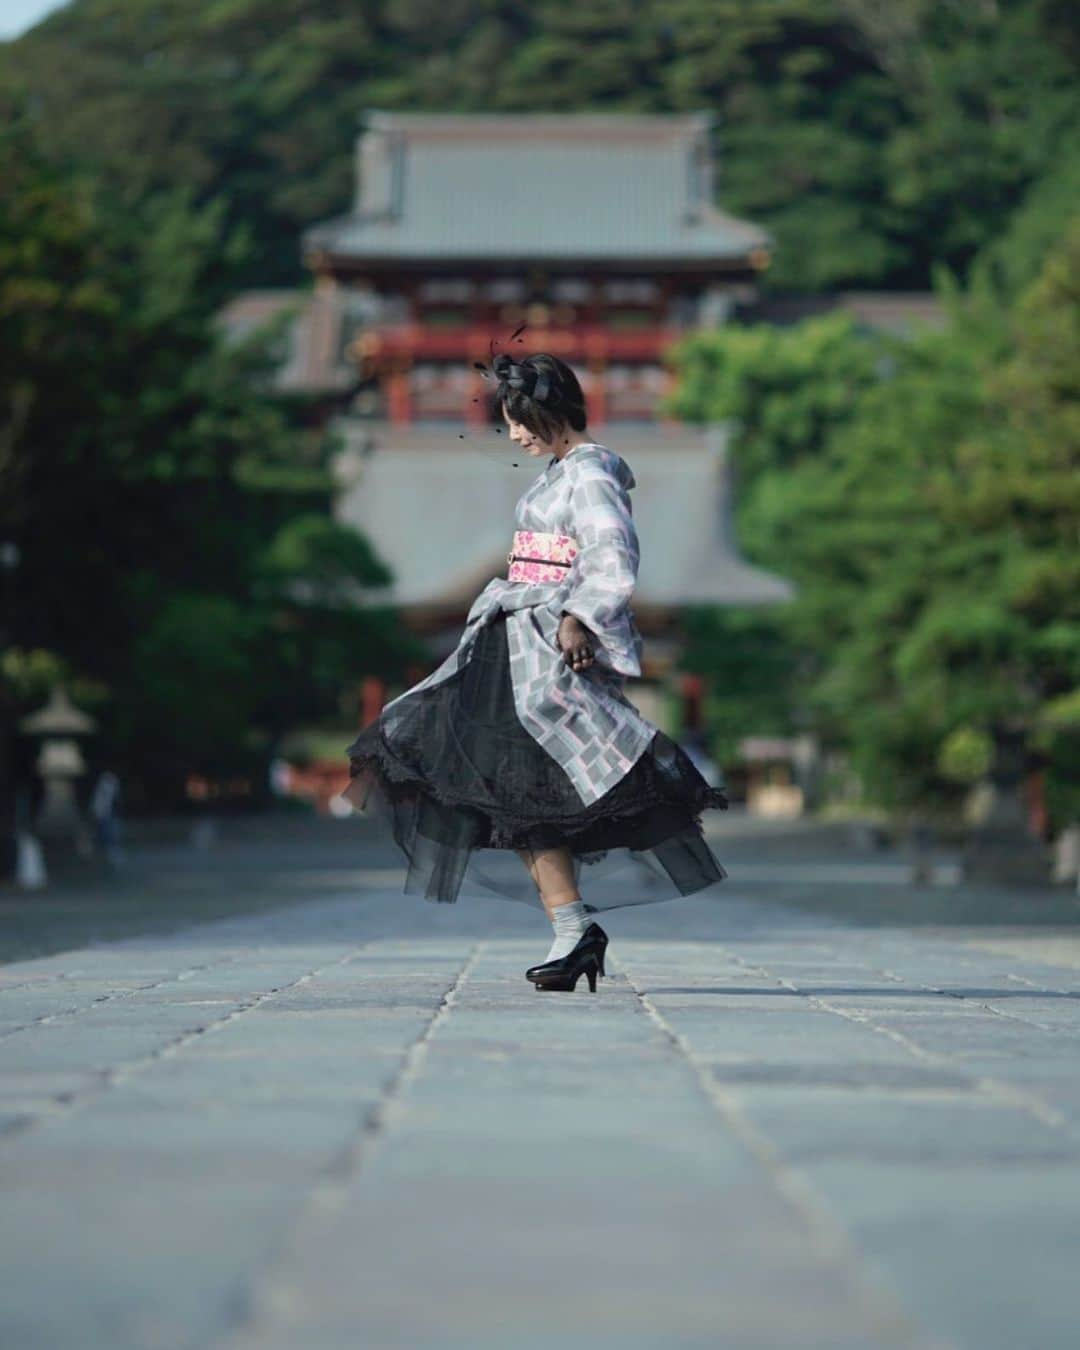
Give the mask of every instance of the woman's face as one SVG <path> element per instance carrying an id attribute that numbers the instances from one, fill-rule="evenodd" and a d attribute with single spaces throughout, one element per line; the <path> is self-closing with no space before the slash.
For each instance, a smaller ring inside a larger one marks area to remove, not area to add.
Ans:
<path id="1" fill-rule="evenodd" d="M 510 418 L 504 405 L 502 412 L 503 418 L 509 429 L 510 440 L 525 449 L 532 457 L 541 457 L 552 453 L 552 449 L 549 443 L 542 440 L 534 433 L 530 431 L 521 424 Z"/>

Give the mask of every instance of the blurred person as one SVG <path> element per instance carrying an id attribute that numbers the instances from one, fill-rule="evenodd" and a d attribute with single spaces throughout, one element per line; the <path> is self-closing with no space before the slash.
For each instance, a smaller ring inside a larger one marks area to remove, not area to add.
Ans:
<path id="1" fill-rule="evenodd" d="M 268 768 L 268 781 L 270 792 L 276 797 L 283 798 L 291 795 L 293 773 L 291 764 L 283 756 L 273 756 L 270 761 Z"/>
<path id="2" fill-rule="evenodd" d="M 637 579 L 639 547 L 629 494 L 636 481 L 628 463 L 588 434 L 584 393 L 572 368 L 552 354 L 538 353 L 516 362 L 504 354 L 494 357 L 495 404 L 513 442 L 547 466 L 517 501 L 508 576 L 492 578 L 473 603 L 457 646 L 435 671 L 389 702 L 347 749 L 351 779 L 341 796 L 385 823 L 408 863 L 405 890 L 436 902 L 455 902 L 465 875 L 498 895 L 542 905 L 555 936 L 545 959 L 525 972 L 537 989 L 572 990 L 583 973 L 592 992 L 603 969 L 607 935 L 590 913 L 689 894 L 712 885 L 728 875 L 703 839 L 700 816 L 704 808 L 728 808 L 724 790 L 707 782 L 683 749 L 643 717 L 624 692 L 626 676 L 640 676 L 642 640 L 629 605 Z M 620 858 L 647 863 L 656 882 L 584 899 L 579 886 L 581 866 Z M 475 853 L 488 849 L 515 851 L 526 867 L 521 882 L 484 875 Z"/>
<path id="3" fill-rule="evenodd" d="M 95 843 L 109 865 L 115 867 L 122 863 L 123 857 L 120 844 L 121 832 L 119 813 L 121 786 L 119 776 L 110 768 L 106 766 L 98 776 L 91 794 L 89 812 L 93 822 Z"/>

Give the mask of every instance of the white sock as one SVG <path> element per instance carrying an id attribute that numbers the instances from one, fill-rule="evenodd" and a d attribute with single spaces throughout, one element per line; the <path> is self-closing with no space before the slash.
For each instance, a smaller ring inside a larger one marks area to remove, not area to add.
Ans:
<path id="1" fill-rule="evenodd" d="M 568 954 L 577 944 L 589 922 L 583 902 L 580 900 L 554 907 L 553 927 L 555 934 L 554 941 L 545 961 L 557 960 Z"/>

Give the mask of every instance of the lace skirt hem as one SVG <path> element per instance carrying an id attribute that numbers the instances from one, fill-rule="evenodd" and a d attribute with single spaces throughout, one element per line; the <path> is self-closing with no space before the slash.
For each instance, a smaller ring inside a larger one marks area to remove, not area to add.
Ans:
<path id="1" fill-rule="evenodd" d="M 562 847 L 570 853 L 576 878 L 582 864 L 632 860 L 640 864 L 633 886 L 616 894 L 585 897 L 586 909 L 597 910 L 690 894 L 723 879 L 727 874 L 702 837 L 702 811 L 729 807 L 725 792 L 704 779 L 686 753 L 659 729 L 638 761 L 611 790 L 591 805 L 583 804 L 568 776 L 521 724 L 514 708 L 504 621 L 502 615 L 480 632 L 466 667 L 438 685 L 402 697 L 348 746 L 351 780 L 343 795 L 358 810 L 383 822 L 408 863 L 404 891 L 445 903 L 456 900 L 467 873 L 490 893 L 540 903 L 523 868 L 493 878 L 476 865 L 478 850 L 517 852 L 527 863 L 543 850 Z"/>

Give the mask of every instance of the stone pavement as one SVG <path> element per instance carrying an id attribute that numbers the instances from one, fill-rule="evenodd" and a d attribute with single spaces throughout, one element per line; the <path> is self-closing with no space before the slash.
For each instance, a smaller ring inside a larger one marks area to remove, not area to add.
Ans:
<path id="1" fill-rule="evenodd" d="M 3 1167 L 0 1345 L 16 1350 L 353 1350 L 528 1350 L 557 1343 L 624 1350 L 947 1350 L 1075 1350 L 1080 1333 L 1080 926 L 979 926 L 979 895 L 948 885 L 965 925 L 882 923 L 876 907 L 901 895 L 902 873 L 873 880 L 837 860 L 754 881 L 719 847 L 731 878 L 701 896 L 606 914 L 609 974 L 594 994 L 537 992 L 522 976 L 551 940 L 543 914 L 514 902 L 468 897 L 449 907 L 398 894 L 395 870 L 373 852 L 319 887 L 317 861 L 296 872 L 296 903 L 80 947 L 0 966 L 0 1157 Z M 1065 905 L 1058 892 L 1006 897 L 1011 912 Z"/>

